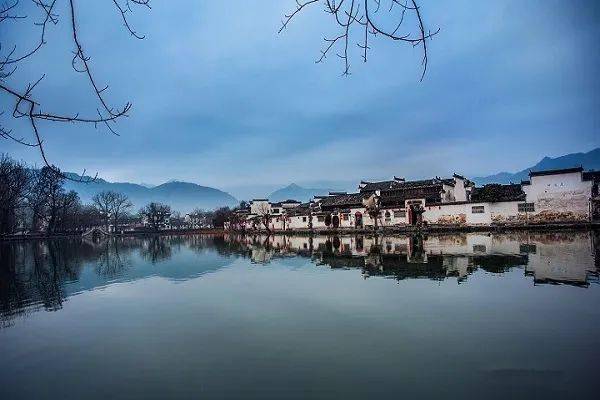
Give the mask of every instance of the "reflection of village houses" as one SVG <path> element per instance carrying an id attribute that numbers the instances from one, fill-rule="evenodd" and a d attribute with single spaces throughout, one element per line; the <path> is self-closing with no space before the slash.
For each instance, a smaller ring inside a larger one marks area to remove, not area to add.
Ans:
<path id="1" fill-rule="evenodd" d="M 296 256 L 308 257 L 318 265 L 326 265 L 332 268 L 360 268 L 365 277 L 380 276 L 398 279 L 423 278 L 438 280 L 455 277 L 461 282 L 478 269 L 491 273 L 503 273 L 515 268 L 522 269 L 524 275 L 531 276 L 535 284 L 550 283 L 562 283 L 585 286 L 598 281 L 598 273 L 600 265 L 598 232 L 566 232 L 544 233 L 519 232 L 499 235 L 477 233 L 425 236 L 374 235 L 312 236 L 266 235 L 228 235 L 225 240 L 246 247 L 247 254 L 255 263 L 267 263 L 274 258 Z"/>
<path id="2" fill-rule="evenodd" d="M 365 278 L 378 276 L 400 280 L 409 279 L 430 279 L 439 281 L 451 278 L 463 282 L 476 271 L 498 274 L 516 271 L 536 283 L 565 283 L 584 287 L 599 282 L 598 273 L 600 266 L 600 232 L 592 231 L 543 233 L 522 231 L 513 233 L 494 234 L 472 233 L 432 235 L 273 235 L 261 234 L 193 235 L 129 236 L 96 240 L 84 237 L 76 248 L 70 240 L 38 241 L 22 241 L 6 244 L 0 248 L 0 269 L 2 273 L 0 296 L 0 328 L 10 324 L 15 317 L 43 310 L 59 310 L 66 297 L 112 283 L 127 282 L 152 276 L 158 276 L 175 281 L 191 279 L 227 266 L 237 257 L 245 257 L 258 264 L 267 264 L 277 259 L 304 257 L 316 266 L 337 269 L 357 269 Z M 179 261 L 192 254 L 202 255 L 185 264 Z"/>
<path id="3" fill-rule="evenodd" d="M 254 231 L 298 231 L 349 230 L 378 228 L 391 230 L 413 225 L 422 226 L 470 226 L 597 222 L 600 218 L 600 198 L 598 192 L 600 172 L 586 171 L 579 167 L 566 169 L 531 172 L 528 180 L 517 184 L 493 184 L 477 187 L 469 180 L 456 174 L 452 178 L 411 181 L 396 177 L 392 180 L 380 182 L 361 182 L 356 193 L 333 192 L 326 196 L 318 196 L 306 204 L 294 200 L 272 203 L 265 199 L 254 199 L 248 208 L 237 210 L 225 227 L 233 230 Z"/>

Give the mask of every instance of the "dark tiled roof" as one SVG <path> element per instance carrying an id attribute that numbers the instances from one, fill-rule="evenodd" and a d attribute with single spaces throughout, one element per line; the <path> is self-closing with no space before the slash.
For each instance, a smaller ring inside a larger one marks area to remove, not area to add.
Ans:
<path id="1" fill-rule="evenodd" d="M 583 168 L 581 166 L 572 168 L 556 169 L 550 170 L 534 171 L 530 171 L 529 174 L 530 177 L 537 176 L 551 175 L 562 174 L 571 173 L 582 172 Z"/>
<path id="2" fill-rule="evenodd" d="M 514 201 L 525 201 L 526 196 L 519 184 L 511 184 L 507 185 L 497 184 L 489 184 L 479 188 L 474 188 L 471 194 L 471 202 L 491 202 Z"/>
<path id="3" fill-rule="evenodd" d="M 399 183 L 395 181 L 383 181 L 381 182 L 364 182 L 365 186 L 361 188 L 361 192 L 370 192 L 378 190 L 383 190 L 392 188 L 394 184 Z"/>
<path id="4" fill-rule="evenodd" d="M 353 206 L 361 206 L 365 194 L 361 193 L 354 193 L 352 194 L 336 195 L 323 198 L 320 202 L 321 208 L 337 208 Z"/>
<path id="5" fill-rule="evenodd" d="M 284 201 L 279 202 L 283 204 L 290 203 L 301 204 L 301 201 L 296 200 L 292 199 L 288 199 Z"/>
<path id="6" fill-rule="evenodd" d="M 310 211 L 310 203 L 305 203 L 298 205 L 299 206 L 287 210 L 286 213 L 289 215 L 293 216 L 304 215 L 308 215 Z"/>
<path id="7" fill-rule="evenodd" d="M 377 190 L 384 191 L 382 190 L 396 189 L 411 188 L 441 185 L 444 184 L 454 186 L 454 178 L 440 179 L 435 178 L 435 179 L 420 180 L 412 181 L 399 181 L 391 180 L 393 181 L 371 182 L 367 183 L 361 188 L 361 192 L 372 192 Z"/>

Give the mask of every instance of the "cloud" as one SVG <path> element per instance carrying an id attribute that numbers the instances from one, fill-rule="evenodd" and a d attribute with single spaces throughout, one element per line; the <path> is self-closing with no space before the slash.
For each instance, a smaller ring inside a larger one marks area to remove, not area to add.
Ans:
<path id="1" fill-rule="evenodd" d="M 428 24 L 442 30 L 430 44 L 430 62 L 427 77 L 420 83 L 420 49 L 383 40 L 375 40 L 369 63 L 363 64 L 357 54 L 352 60 L 352 76 L 342 78 L 340 61 L 331 56 L 323 65 L 313 63 L 331 26 L 319 8 L 306 13 L 280 35 L 276 34 L 282 14 L 296 5 L 293 1 L 198 2 L 189 0 L 174 7 L 168 2 L 156 2 L 151 12 L 136 13 L 134 24 L 147 38 L 140 42 L 128 37 L 111 7 L 96 2 L 81 8 L 81 34 L 99 79 L 110 84 L 109 98 L 118 105 L 130 99 L 134 105 L 132 116 L 118 125 L 120 137 L 79 126 L 43 125 L 49 156 L 64 169 L 96 171 L 108 179 L 153 182 L 181 179 L 222 187 L 238 185 L 288 183 L 292 181 L 392 176 L 421 177 L 454 171 L 477 175 L 502 170 L 515 170 L 531 164 L 544 156 L 584 150 L 600 145 L 598 106 L 600 93 L 596 70 L 600 56 L 594 51 L 599 36 L 598 7 L 595 1 L 574 1 L 567 7 L 560 1 L 446 1 L 422 3 Z M 52 109 L 96 111 L 86 80 L 70 69 L 70 45 L 65 23 L 50 30 L 48 47 L 18 73 L 23 82 L 46 71 L 47 77 L 37 93 Z M 36 152 L 2 141 L 3 150 L 32 162 L 40 161 Z M 16 30 L 1 33 L 9 39 L 34 39 L 29 32 Z M 8 99 L 1 97 L 0 108 L 10 107 Z M 27 126 L 16 124 L 17 131 L 27 134 Z"/>

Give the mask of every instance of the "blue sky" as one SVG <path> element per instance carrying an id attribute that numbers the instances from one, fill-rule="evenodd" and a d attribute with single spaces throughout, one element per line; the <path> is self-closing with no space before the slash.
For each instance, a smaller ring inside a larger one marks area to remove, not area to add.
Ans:
<path id="1" fill-rule="evenodd" d="M 294 8 L 295 0 L 227 1 L 153 1 L 151 11 L 139 10 L 131 21 L 146 38 L 143 42 L 129 37 L 110 2 L 79 2 L 80 35 L 99 80 L 110 85 L 108 97 L 115 106 L 132 101 L 132 115 L 116 127 L 121 136 L 77 125 L 43 125 L 48 156 L 64 170 L 97 172 L 107 180 L 157 183 L 177 179 L 226 189 L 243 198 L 250 187 L 271 188 L 294 182 L 311 185 L 323 181 L 350 181 L 398 176 L 413 178 L 460 173 L 470 176 L 526 168 L 546 155 L 553 156 L 600 147 L 599 123 L 600 87 L 598 80 L 600 6 L 597 1 L 507 0 L 477 2 L 462 0 L 420 1 L 427 25 L 442 30 L 430 44 L 428 74 L 420 83 L 420 49 L 379 39 L 375 40 L 368 64 L 362 64 L 357 47 L 351 60 L 352 76 L 342 77 L 342 63 L 333 55 L 324 64 L 315 64 L 324 37 L 335 31 L 328 17 L 317 7 L 300 15 L 283 34 L 276 34 L 283 14 Z M 66 10 L 59 7 L 62 22 L 48 31 L 48 45 L 30 62 L 19 69 L 12 82 L 26 82 L 47 73 L 36 93 L 54 111 L 77 109 L 94 113 L 96 106 L 86 80 L 70 68 L 72 47 L 65 22 Z M 35 39 L 30 28 L 3 25 L 0 35 L 24 47 Z M 0 146 L 16 158 L 40 164 L 39 155 L 33 150 L 2 140 Z M 3 118 L 3 123 L 26 136 L 28 127 Z M 0 96 L 0 108 L 7 109 L 10 99 Z"/>

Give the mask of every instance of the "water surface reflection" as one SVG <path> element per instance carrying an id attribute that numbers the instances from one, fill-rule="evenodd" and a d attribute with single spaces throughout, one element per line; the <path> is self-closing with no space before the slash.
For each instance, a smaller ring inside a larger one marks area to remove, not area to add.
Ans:
<path id="1" fill-rule="evenodd" d="M 82 239 L 60 239 L 44 241 L 0 242 L 0 314 L 4 325 L 17 315 L 26 314 L 43 309 L 49 311 L 60 310 L 66 297 L 112 284 L 157 276 L 176 281 L 184 281 L 201 275 L 208 272 L 213 272 L 229 264 L 231 260 L 227 257 L 228 251 L 222 237 L 197 235 L 199 236 L 163 236 L 114 238 L 97 241 Z"/>
<path id="2" fill-rule="evenodd" d="M 165 236 L 119 238 L 101 241 L 59 240 L 0 244 L 0 399 L 207 398 L 303 399 L 426 398 L 596 398 L 595 378 L 600 351 L 600 287 L 598 283 L 598 234 L 593 232 L 529 233 L 481 234 L 371 237 L 367 236 Z"/>
<path id="3" fill-rule="evenodd" d="M 566 232 L 544 233 L 519 232 L 511 234 L 486 234 L 478 233 L 426 236 L 315 236 L 227 236 L 226 241 L 234 248 L 247 255 L 256 263 L 269 263 L 273 258 L 295 256 L 310 257 L 316 264 L 329 266 L 333 268 L 360 268 L 365 277 L 380 276 L 398 279 L 423 278 L 438 280 L 457 277 L 459 283 L 467 279 L 469 275 L 478 269 L 493 273 L 502 273 L 514 268 L 523 268 L 525 275 L 532 276 L 534 284 L 549 283 L 560 283 L 586 287 L 591 283 L 598 283 L 598 268 L 600 264 L 599 237 L 598 232 Z"/>
<path id="4" fill-rule="evenodd" d="M 535 233 L 521 232 L 512 234 L 461 234 L 430 236 L 286 236 L 282 235 L 168 236 L 115 238 L 98 241 L 79 239 L 69 239 L 7 243 L 0 244 L 0 311 L 4 324 L 16 315 L 43 309 L 51 311 L 60 309 L 66 298 L 80 292 L 115 283 L 157 276 L 176 281 L 190 279 L 208 272 L 214 272 L 231 263 L 237 257 L 250 258 L 253 263 L 267 264 L 275 258 L 302 257 L 309 259 L 318 266 L 360 270 L 364 278 L 380 276 L 399 280 L 420 278 L 438 280 L 455 277 L 458 283 L 464 282 L 477 269 L 500 274 L 519 267 L 536 284 L 549 283 L 574 285 L 584 287 L 598 282 L 599 250 L 599 232 L 577 232 Z"/>

